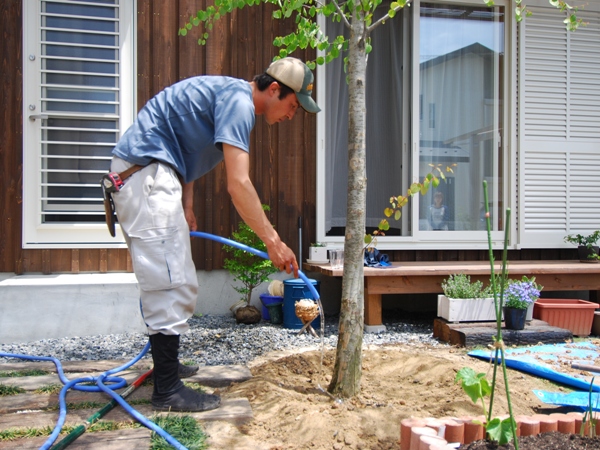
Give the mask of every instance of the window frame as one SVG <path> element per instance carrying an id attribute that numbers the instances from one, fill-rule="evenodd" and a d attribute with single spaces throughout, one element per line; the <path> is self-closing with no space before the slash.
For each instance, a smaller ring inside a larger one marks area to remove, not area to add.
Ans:
<path id="1" fill-rule="evenodd" d="M 411 199 L 402 212 L 403 228 L 410 220 L 411 232 L 410 236 L 386 236 L 377 238 L 377 248 L 390 250 L 403 249 L 488 249 L 487 232 L 478 230 L 466 231 L 435 232 L 420 230 L 418 213 L 421 196 L 417 195 Z M 326 131 L 325 114 L 317 114 L 317 162 L 316 237 L 317 241 L 333 246 L 343 245 L 344 236 L 327 236 L 325 232 L 325 188 L 326 184 L 325 169 L 325 135 Z M 513 120 L 516 109 L 511 106 L 503 108 L 502 119 L 505 125 L 499 137 L 504 164 L 502 184 L 499 188 L 507 208 L 515 204 L 516 194 L 509 189 L 514 178 L 516 166 L 510 152 L 514 142 L 509 137 L 515 128 Z M 504 7 L 505 15 L 504 35 L 505 61 L 503 69 L 503 85 L 498 87 L 504 92 L 502 99 L 505 105 L 514 105 L 516 98 L 511 86 L 515 76 L 513 38 L 516 34 L 511 5 L 508 0 L 498 0 L 495 6 Z M 418 181 L 419 167 L 419 142 L 413 138 L 419 135 L 419 127 L 427 124 L 427 115 L 421 120 L 419 105 L 420 99 L 418 95 L 413 95 L 408 106 L 410 117 L 406 118 L 411 129 L 409 148 L 411 152 L 410 173 L 407 167 L 403 168 L 403 178 L 413 181 Z M 408 30 L 407 23 L 403 24 L 404 34 L 410 36 L 411 42 L 412 62 L 415 54 L 419 55 L 419 21 L 421 0 L 413 0 L 410 10 L 410 18 L 406 15 L 406 22 L 412 22 Z M 317 67 L 317 86 L 321 86 L 317 93 L 317 100 L 323 109 L 327 108 L 325 91 L 327 70 L 327 65 Z M 410 92 L 419 92 L 419 65 L 411 63 L 410 80 L 404 82 L 410 84 Z M 483 6 L 476 0 L 431 0 L 426 3 Z M 492 232 L 492 244 L 494 248 L 501 248 L 504 243 L 504 230 Z M 509 245 L 512 249 L 516 246 L 515 219 L 513 215 Z M 325 27 L 325 20 L 319 16 L 319 26 Z M 401 20 L 399 15 L 393 20 Z"/>
<path id="2" fill-rule="evenodd" d="M 126 244 L 120 228 L 116 227 L 117 236 L 113 238 L 108 231 L 106 224 L 101 222 L 89 223 L 84 222 L 64 223 L 42 223 L 41 201 L 41 188 L 40 165 L 42 146 L 42 121 L 29 117 L 33 115 L 45 116 L 41 111 L 41 28 L 40 24 L 41 10 L 41 2 L 37 0 L 23 2 L 23 101 L 23 211 L 22 248 L 125 248 Z M 137 22 L 136 18 L 137 0 L 120 0 L 118 7 L 119 11 L 119 111 L 119 138 L 132 123 L 135 117 L 136 93 L 136 64 Z"/>

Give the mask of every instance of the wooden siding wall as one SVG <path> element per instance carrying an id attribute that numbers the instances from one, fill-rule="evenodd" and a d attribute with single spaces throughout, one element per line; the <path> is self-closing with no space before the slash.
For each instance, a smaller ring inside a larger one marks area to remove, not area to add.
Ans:
<path id="1" fill-rule="evenodd" d="M 274 37 L 289 32 L 291 25 L 272 20 L 270 7 L 266 5 L 236 11 L 216 25 L 206 47 L 197 46 L 198 28 L 185 38 L 177 37 L 177 30 L 191 14 L 206 6 L 205 0 L 172 0 L 166 1 L 138 0 L 137 85 L 138 108 L 159 91 L 177 81 L 197 74 L 222 74 L 248 79 L 261 72 L 267 67 L 276 50 L 271 45 Z M 2 86 L 0 116 L 0 170 L 2 174 L 0 198 L 0 272 L 29 273 L 62 273 L 131 271 L 131 264 L 127 249 L 22 249 L 22 57 L 22 0 L 0 0 L 0 21 L 2 33 L 0 56 Z M 269 127 L 259 116 L 251 139 L 251 162 L 252 178 L 263 202 L 271 206 L 270 218 L 284 240 L 294 251 L 298 250 L 298 216 L 303 218 L 302 227 L 303 255 L 307 256 L 309 243 L 315 240 L 316 156 L 316 117 L 300 111 L 292 121 Z M 223 167 L 219 166 L 195 185 L 195 210 L 200 230 L 229 237 L 239 220 L 226 189 Z M 487 251 L 479 250 L 410 250 L 388 252 L 392 260 L 398 261 L 427 260 L 487 260 Z M 194 239 L 193 255 L 198 271 L 222 268 L 223 253 L 220 245 L 209 241 Z M 508 252 L 511 259 L 576 259 L 576 249 L 570 250 L 516 250 Z M 315 57 L 311 51 L 294 55 L 304 59 Z"/>

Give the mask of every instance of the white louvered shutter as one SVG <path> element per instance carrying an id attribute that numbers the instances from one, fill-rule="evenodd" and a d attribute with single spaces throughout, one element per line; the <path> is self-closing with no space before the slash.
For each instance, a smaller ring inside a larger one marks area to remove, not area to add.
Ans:
<path id="1" fill-rule="evenodd" d="M 103 173 L 108 171 L 112 149 L 122 133 L 131 122 L 133 102 L 133 84 L 131 51 L 133 39 L 133 0 L 32 0 L 24 3 L 24 134 L 24 172 L 25 176 L 24 219 L 24 247 L 91 246 L 122 243 L 124 239 L 114 239 L 108 233 L 104 220 L 104 209 L 99 181 Z"/>
<path id="2" fill-rule="evenodd" d="M 600 18 L 599 5 L 591 5 L 578 13 L 588 24 L 575 32 L 566 31 L 560 14 L 555 8 L 530 6 L 533 15 L 522 22 L 519 67 L 519 150 L 518 157 L 519 243 L 524 248 L 553 248 L 569 246 L 562 241 L 565 235 L 575 233 L 587 233 L 600 228 L 600 107 Z"/>

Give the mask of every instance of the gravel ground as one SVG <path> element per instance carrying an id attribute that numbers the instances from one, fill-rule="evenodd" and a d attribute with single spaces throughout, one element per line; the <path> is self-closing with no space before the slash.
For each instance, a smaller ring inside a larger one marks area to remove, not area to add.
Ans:
<path id="1" fill-rule="evenodd" d="M 232 316 L 204 316 L 190 318 L 190 331 L 181 337 L 180 359 L 207 366 L 214 365 L 246 364 L 255 358 L 269 352 L 320 346 L 321 338 L 316 338 L 305 333 L 298 335 L 298 330 L 285 328 L 281 325 L 273 325 L 266 321 L 253 325 L 237 324 Z M 148 340 L 146 335 L 138 333 L 117 334 L 42 340 L 26 343 L 0 344 L 0 353 L 7 353 L 34 356 L 50 356 L 62 361 L 132 359 L 142 350 Z M 388 331 L 378 334 L 364 333 L 363 345 L 377 345 L 398 343 L 412 345 L 445 345 L 432 338 L 433 318 L 406 317 L 408 315 L 392 311 L 383 319 Z M 325 347 L 333 347 L 337 346 L 338 316 L 325 316 L 324 340 Z M 0 357 L 0 363 L 8 359 Z M 316 330 L 320 337 L 320 330 Z"/>

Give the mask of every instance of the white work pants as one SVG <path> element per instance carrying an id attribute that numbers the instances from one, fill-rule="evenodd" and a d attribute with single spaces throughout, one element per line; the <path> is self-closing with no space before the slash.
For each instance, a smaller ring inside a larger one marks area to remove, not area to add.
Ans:
<path id="1" fill-rule="evenodd" d="M 192 260 L 189 228 L 184 215 L 182 203 L 182 187 L 176 173 L 170 166 L 156 162 L 143 168 L 126 179 L 121 190 L 113 195 L 118 221 L 123 231 L 131 255 L 133 268 L 139 284 L 142 315 L 150 334 L 162 333 L 169 335 L 184 334 L 189 328 L 187 321 L 193 314 L 197 300 L 198 284 L 195 267 Z M 111 171 L 120 173 L 132 165 L 120 158 L 114 157 L 111 166 Z"/>

